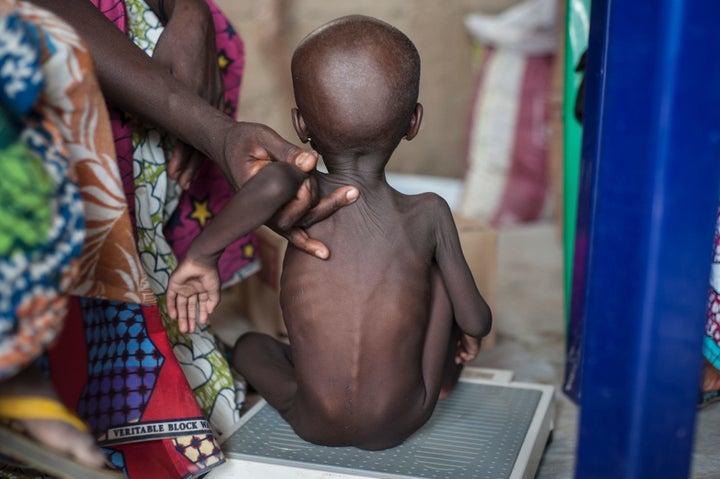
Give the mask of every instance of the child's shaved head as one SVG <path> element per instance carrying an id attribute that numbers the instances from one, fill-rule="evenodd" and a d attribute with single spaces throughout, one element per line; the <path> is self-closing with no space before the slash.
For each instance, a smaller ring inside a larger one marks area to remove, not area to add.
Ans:
<path id="1" fill-rule="evenodd" d="M 356 15 L 339 18 L 319 28 L 307 36 L 296 49 L 292 59 L 292 73 L 296 103 L 304 121 L 308 135 L 321 153 L 352 153 L 361 154 L 368 151 L 394 149 L 406 133 L 417 103 L 419 85 L 420 65 L 419 54 L 410 40 L 395 27 L 374 18 Z"/>

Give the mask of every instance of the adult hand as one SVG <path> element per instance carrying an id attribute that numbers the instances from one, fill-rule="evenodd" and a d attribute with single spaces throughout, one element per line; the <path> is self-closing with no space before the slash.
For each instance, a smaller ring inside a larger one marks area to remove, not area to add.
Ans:
<path id="1" fill-rule="evenodd" d="M 222 147 L 213 157 L 235 190 L 240 188 L 263 167 L 273 161 L 279 161 L 289 163 L 299 168 L 306 173 L 313 171 L 317 162 L 318 154 L 314 151 L 301 148 L 288 142 L 272 129 L 264 124 L 245 122 L 234 122 L 223 132 Z"/>
<path id="2" fill-rule="evenodd" d="M 328 259 L 330 254 L 328 249 L 323 243 L 308 236 L 306 228 L 328 217 L 340 208 L 354 202 L 359 196 L 359 190 L 353 186 L 339 187 L 328 195 L 322 198 L 317 199 L 317 178 L 318 172 L 313 172 L 303 183 L 299 189 L 294 200 L 288 203 L 268 222 L 268 226 L 277 233 L 283 236 L 296 247 L 321 259 Z"/>
<path id="3" fill-rule="evenodd" d="M 324 198 L 317 199 L 317 184 L 315 168 L 318 156 L 315 151 L 300 148 L 288 142 L 266 125 L 238 122 L 225 135 L 224 159 L 217 162 L 235 189 L 239 189 L 247 180 L 272 161 L 283 161 L 293 164 L 309 175 L 298 191 L 295 198 L 279 211 L 268 224 L 270 228 L 286 238 L 296 247 L 312 255 L 325 259 L 329 257 L 329 251 L 324 244 L 309 237 L 304 228 L 326 218 L 343 206 L 353 203 L 359 197 L 359 190 L 353 186 L 340 187 Z"/>
<path id="4" fill-rule="evenodd" d="M 218 61 L 215 39 L 215 31 L 211 11 L 204 0 L 166 0 L 164 4 L 168 19 L 164 30 L 158 40 L 153 56 L 153 60 L 168 69 L 174 77 L 214 107 L 221 110 L 224 93 L 224 87 Z M 176 139 L 168 165 L 168 174 L 177 180 L 182 188 L 187 189 L 203 161 L 203 155 L 194 148 Z"/>

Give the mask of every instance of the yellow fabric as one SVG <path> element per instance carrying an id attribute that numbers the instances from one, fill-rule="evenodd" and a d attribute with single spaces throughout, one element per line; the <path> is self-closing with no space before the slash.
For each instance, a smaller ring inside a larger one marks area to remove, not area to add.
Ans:
<path id="1" fill-rule="evenodd" d="M 7 396 L 5 397 L 0 397 L 0 418 L 12 420 L 28 420 L 41 419 L 62 421 L 83 432 L 88 432 L 87 425 L 83 422 L 74 414 L 58 401 L 53 399 L 35 396 Z"/>

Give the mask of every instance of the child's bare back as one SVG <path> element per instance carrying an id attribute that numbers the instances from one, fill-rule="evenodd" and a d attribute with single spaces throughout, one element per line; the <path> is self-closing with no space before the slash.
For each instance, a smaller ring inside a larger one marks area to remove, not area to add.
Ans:
<path id="1" fill-rule="evenodd" d="M 437 196 L 407 197 L 382 184 L 371 193 L 361 186 L 360 200 L 312 228 L 312 234 L 326 243 L 332 252 L 331 258 L 323 263 L 290 247 L 282 269 L 281 303 L 292 346 L 292 355 L 298 387 L 291 410 L 296 422 L 306 426 L 305 435 L 320 434 L 324 444 L 354 445 L 375 450 L 397 444 L 419 427 L 429 416 L 438 398 L 453 320 L 450 304 L 442 291 L 430 337 L 432 278 L 436 274 L 433 264 L 438 213 L 445 213 Z"/>

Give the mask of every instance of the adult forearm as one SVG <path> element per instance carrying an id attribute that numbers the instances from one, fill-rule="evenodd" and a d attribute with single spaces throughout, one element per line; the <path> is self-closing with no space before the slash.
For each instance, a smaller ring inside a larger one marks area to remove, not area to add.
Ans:
<path id="1" fill-rule="evenodd" d="M 30 0 L 35 4 L 54 12 L 73 26 L 88 46 L 95 65 L 101 88 L 106 99 L 123 110 L 167 132 L 191 145 L 212 159 L 218 160 L 225 153 L 217 150 L 223 146 L 222 140 L 233 124 L 232 120 L 174 78 L 171 72 L 155 62 L 136 46 L 119 30 L 113 25 L 87 0 Z"/>

